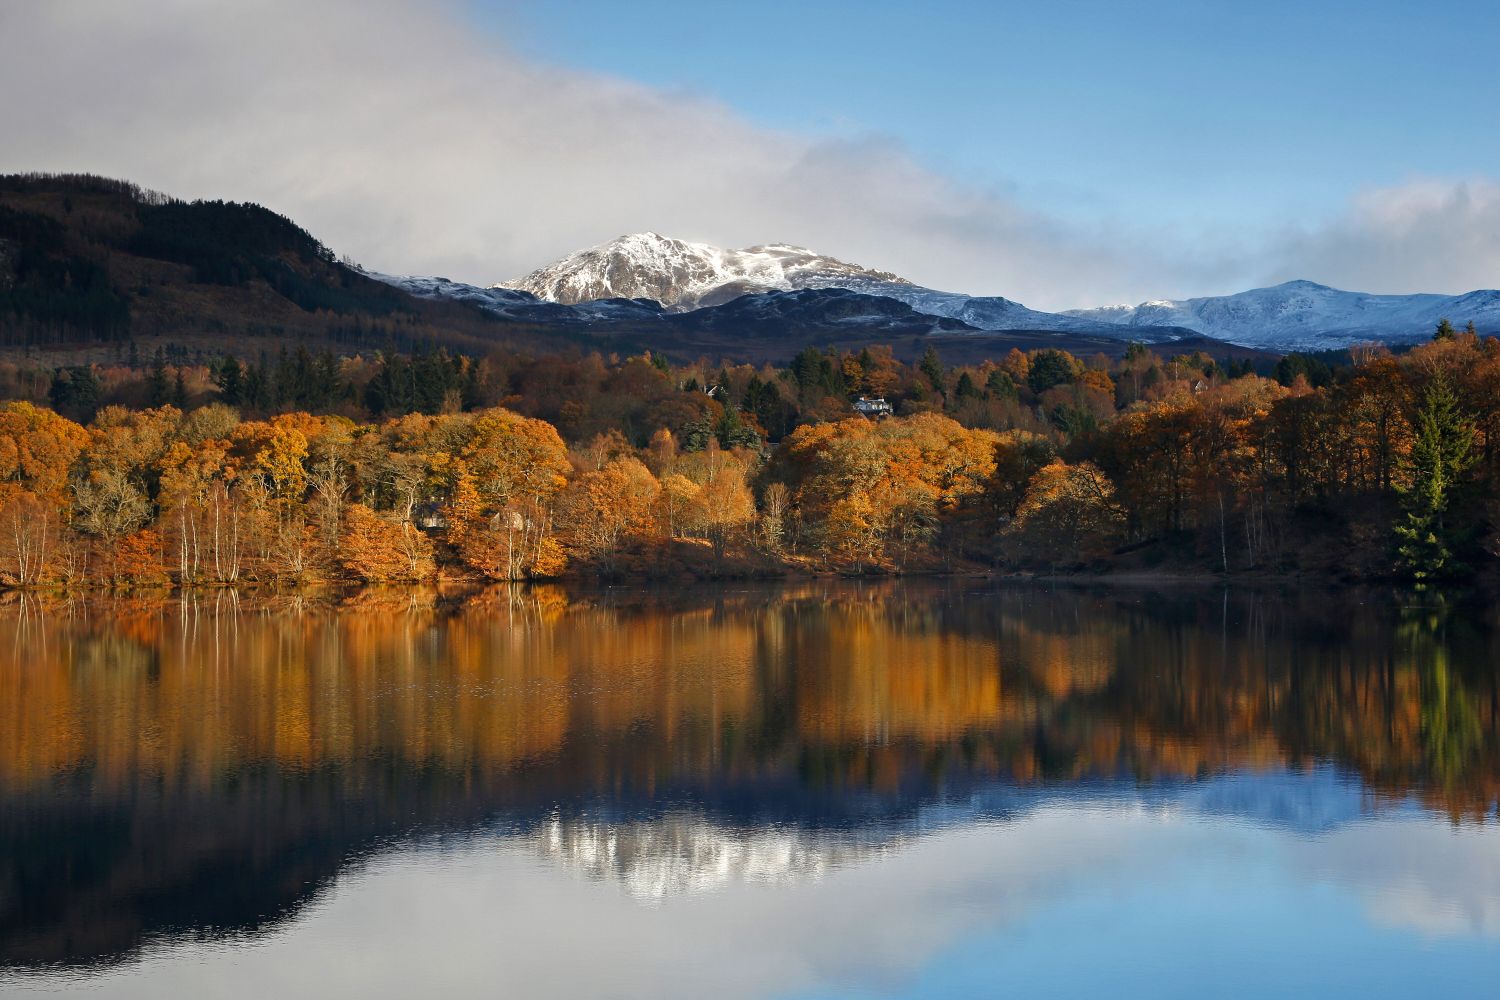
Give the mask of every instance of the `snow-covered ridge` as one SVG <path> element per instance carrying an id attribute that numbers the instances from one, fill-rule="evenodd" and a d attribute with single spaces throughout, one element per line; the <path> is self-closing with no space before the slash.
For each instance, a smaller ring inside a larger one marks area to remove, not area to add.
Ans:
<path id="1" fill-rule="evenodd" d="M 770 244 L 732 250 L 660 236 L 649 232 L 625 236 L 567 256 L 526 276 L 499 283 L 498 287 L 521 290 L 545 300 L 567 304 L 610 298 L 648 298 L 672 309 L 688 309 L 721 303 L 737 296 L 760 291 L 839 287 L 852 280 L 889 285 L 909 284 L 894 274 L 869 269 L 787 244 Z"/>
<path id="2" fill-rule="evenodd" d="M 1346 291 L 1304 280 L 1228 295 L 1176 300 L 1152 300 L 1139 305 L 1068 311 L 1063 315 L 1084 321 L 1126 327 L 1178 326 L 1233 343 L 1276 349 L 1316 349 L 1340 347 L 1363 341 L 1411 342 L 1428 338 L 1440 319 L 1447 318 L 1459 328 L 1472 321 L 1481 333 L 1500 333 L 1500 291 L 1484 290 L 1457 295 L 1423 294 L 1385 295 Z"/>
<path id="3" fill-rule="evenodd" d="M 1441 317 L 1461 328 L 1470 321 L 1483 334 L 1500 334 L 1500 290 L 1479 290 L 1459 295 L 1422 294 L 1384 295 L 1345 291 L 1303 280 L 1228 295 L 1176 300 L 1163 299 L 1054 313 L 1035 310 L 1002 296 L 973 296 L 921 287 L 895 274 L 845 262 L 801 247 L 778 243 L 733 250 L 645 233 L 622 237 L 567 256 L 524 277 L 484 289 L 440 279 L 373 275 L 421 297 L 465 300 L 510 319 L 596 323 L 649 320 L 664 311 L 680 313 L 718 306 L 748 295 L 839 289 L 898 301 L 935 321 L 934 331 L 956 332 L 938 321 L 956 320 L 978 334 L 989 331 L 1055 331 L 1151 342 L 1171 340 L 1187 332 L 1272 351 L 1336 349 L 1363 342 L 1410 343 L 1428 338 Z"/>
<path id="4" fill-rule="evenodd" d="M 979 330 L 1017 330 L 1098 331 L 1098 322 L 1038 311 L 1000 296 L 972 296 L 925 288 L 895 274 L 853 264 L 801 247 L 783 243 L 759 245 L 737 250 L 673 239 L 650 232 L 625 236 L 567 256 L 525 276 L 498 284 L 497 289 L 524 292 L 551 303 L 574 304 L 606 299 L 650 299 L 678 312 L 720 305 L 741 296 L 774 291 L 797 291 L 835 288 L 897 300 L 926 315 L 959 321 Z M 1153 331 L 1137 331 L 1134 335 L 1149 339 L 1162 339 Z"/>
<path id="5" fill-rule="evenodd" d="M 601 322 L 648 319 L 661 315 L 661 306 L 654 301 L 640 300 L 597 299 L 566 305 L 541 299 L 529 292 L 500 286 L 482 287 L 454 281 L 443 277 L 406 276 L 367 272 L 368 276 L 394 286 L 420 298 L 466 302 L 508 319 L 542 322 Z"/>

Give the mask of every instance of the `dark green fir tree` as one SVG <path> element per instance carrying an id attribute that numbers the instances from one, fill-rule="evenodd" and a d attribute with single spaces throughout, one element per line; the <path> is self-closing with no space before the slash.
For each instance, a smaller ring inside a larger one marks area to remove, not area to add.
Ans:
<path id="1" fill-rule="evenodd" d="M 1408 483 L 1400 492 L 1403 514 L 1395 528 L 1400 564 L 1414 579 L 1427 580 L 1451 576 L 1463 570 L 1459 554 L 1462 533 L 1448 515 L 1465 473 L 1475 462 L 1475 430 L 1470 420 L 1462 413 L 1447 377 L 1439 374 L 1425 389 L 1414 422 L 1415 437 L 1407 463 Z"/>

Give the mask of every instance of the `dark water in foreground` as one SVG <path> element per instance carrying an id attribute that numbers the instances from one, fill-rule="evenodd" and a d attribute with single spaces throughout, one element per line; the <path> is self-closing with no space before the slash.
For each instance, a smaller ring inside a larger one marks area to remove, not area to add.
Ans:
<path id="1" fill-rule="evenodd" d="M 696 588 L 679 594 L 522 592 L 458 606 L 398 594 L 342 608 L 211 598 L 164 604 L 0 607 L 0 995 L 281 997 L 614 996 L 668 997 L 985 996 L 1185 997 L 1494 995 L 1500 960 L 1500 618 L 1492 608 L 1329 595 L 819 586 L 788 590 Z"/>

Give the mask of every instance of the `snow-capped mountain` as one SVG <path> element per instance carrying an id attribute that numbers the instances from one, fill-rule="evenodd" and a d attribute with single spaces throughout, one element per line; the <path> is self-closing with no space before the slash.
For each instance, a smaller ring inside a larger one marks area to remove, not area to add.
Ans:
<path id="1" fill-rule="evenodd" d="M 868 313 L 872 335 L 895 323 L 903 333 L 920 332 L 929 320 L 931 333 L 991 334 L 1006 331 L 1035 331 L 1162 343 L 1193 333 L 1243 346 L 1275 351 L 1334 349 L 1370 341 L 1409 343 L 1426 339 L 1444 316 L 1459 328 L 1472 321 L 1482 334 L 1500 333 L 1500 291 L 1483 290 L 1457 295 L 1382 295 L 1345 291 L 1303 280 L 1234 294 L 1049 313 L 999 296 L 973 296 L 923 287 L 892 273 L 855 265 L 799 247 L 779 243 L 732 250 L 645 233 L 626 236 L 570 255 L 524 277 L 486 289 L 432 278 L 381 278 L 424 298 L 458 298 L 510 319 L 594 324 L 662 319 L 737 304 L 721 317 L 704 317 L 698 326 L 717 327 L 743 322 L 807 321 L 809 308 L 817 308 L 821 322 L 852 326 Z M 802 301 L 796 294 L 835 289 L 853 293 L 848 302 Z M 898 316 L 869 304 L 868 296 L 897 301 L 911 311 Z"/>
<path id="2" fill-rule="evenodd" d="M 1345 291 L 1308 281 L 1300 280 L 1229 295 L 1173 300 L 1148 301 L 1137 306 L 1118 306 L 1070 311 L 1062 315 L 1080 320 L 1123 327 L 1180 327 L 1241 345 L 1281 350 L 1338 348 L 1365 341 L 1409 342 L 1428 339 L 1439 320 L 1446 317 L 1458 328 L 1471 321 L 1482 334 L 1500 332 L 1500 291 L 1486 290 L 1450 296 L 1437 294 L 1384 295 Z"/>
<path id="3" fill-rule="evenodd" d="M 501 286 L 484 287 L 453 281 L 448 278 L 383 274 L 375 272 L 365 272 L 371 277 L 401 289 L 419 298 L 452 300 L 473 304 L 503 318 L 536 322 L 602 322 L 659 318 L 664 310 L 658 302 L 648 299 L 624 299 L 604 298 L 565 305 L 557 302 L 544 300 L 529 292 Z"/>
<path id="4" fill-rule="evenodd" d="M 541 299 L 567 304 L 603 299 L 651 299 L 671 309 L 683 310 L 718 304 L 745 294 L 770 290 L 846 287 L 852 282 L 897 285 L 909 284 L 896 275 L 851 264 L 796 246 L 777 244 L 732 250 L 669 238 L 650 232 L 625 236 L 567 256 L 524 277 L 502 283 L 498 286 L 528 292 Z"/>
<path id="5" fill-rule="evenodd" d="M 973 324 L 912 307 L 901 297 L 832 286 L 789 290 L 765 289 L 750 293 L 740 292 L 722 302 L 667 312 L 660 303 L 646 298 L 607 298 L 567 304 L 540 299 L 530 292 L 500 286 L 480 287 L 437 277 L 401 276 L 366 272 L 371 276 L 421 298 L 450 300 L 472 304 L 505 319 L 576 326 L 602 326 L 653 321 L 682 330 L 741 329 L 774 327 L 832 330 L 857 327 L 873 333 L 884 332 L 902 336 L 974 332 Z"/>
<path id="6" fill-rule="evenodd" d="M 858 286 L 855 290 L 896 299 L 909 305 L 917 312 L 961 321 L 981 331 L 1011 330 L 1044 330 L 1075 332 L 1099 332 L 1100 324 L 1091 320 L 1031 309 L 1018 302 L 999 296 L 971 296 L 960 293 L 944 292 L 907 283 L 897 286 Z M 1139 339 L 1151 341 L 1169 339 L 1183 332 L 1161 329 L 1141 330 Z"/>
<path id="7" fill-rule="evenodd" d="M 921 287 L 893 273 L 867 268 L 788 244 L 771 244 L 733 250 L 644 233 L 630 235 L 569 255 L 522 278 L 500 283 L 497 288 L 528 293 L 542 300 L 573 305 L 602 299 L 652 299 L 675 313 L 716 306 L 750 294 L 837 288 L 896 300 L 927 316 L 956 321 L 978 330 L 1049 330 L 1073 332 L 1100 332 L 1099 322 L 1035 310 L 1001 296 L 972 296 Z M 1137 329 L 1130 336 L 1150 341 L 1170 339 L 1183 331 Z"/>

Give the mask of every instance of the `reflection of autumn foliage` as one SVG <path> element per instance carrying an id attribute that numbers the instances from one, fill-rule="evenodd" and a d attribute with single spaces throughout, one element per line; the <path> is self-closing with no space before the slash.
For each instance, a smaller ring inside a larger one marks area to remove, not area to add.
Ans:
<path id="1" fill-rule="evenodd" d="M 156 927 L 251 927 L 303 899 L 342 864 L 382 838 L 500 821 L 523 826 L 556 809 L 596 803 L 625 814 L 691 803 L 742 822 L 855 824 L 988 783 L 1180 782 L 1224 771 L 1332 764 L 1361 777 L 1376 810 L 1387 797 L 1413 796 L 1462 822 L 1487 821 L 1500 801 L 1500 687 L 1494 612 L 1439 607 L 1404 613 L 1382 602 L 1126 593 L 1107 597 L 1029 589 L 984 593 L 807 584 L 786 590 L 624 588 L 595 594 L 498 584 L 459 606 L 440 587 L 368 589 L 335 601 L 300 591 L 256 597 L 225 590 L 168 601 L 138 597 L 89 602 L 11 593 L 0 599 L 0 699 L 0 880 L 20 891 L 0 900 L 0 960 L 55 961 L 128 951 Z M 241 874 L 228 911 L 209 905 L 223 898 L 225 865 Z"/>
<path id="2" fill-rule="evenodd" d="M 597 790 L 612 772 L 643 781 L 715 780 L 724 773 L 773 773 L 804 759 L 818 782 L 862 783 L 942 766 L 1035 781 L 1132 774 L 1145 778 L 1189 777 L 1224 768 L 1335 762 L 1358 772 L 1379 792 L 1418 794 L 1456 815 L 1480 815 L 1500 800 L 1500 726 L 1491 634 L 1444 634 L 1451 626 L 1396 620 L 1357 605 L 1327 635 L 1327 608 L 1297 609 L 1251 598 L 1229 609 L 1158 600 L 1158 608 L 1068 596 L 1005 595 L 944 606 L 902 596 L 837 592 L 678 609 L 562 601 L 556 591 L 499 588 L 457 613 L 399 591 L 334 612 L 306 606 L 276 615 L 235 613 L 232 602 L 136 603 L 69 619 L 65 609 L 17 608 L 0 622 L 0 641 L 25 651 L 0 669 L 0 788 L 26 788 L 88 763 L 101 791 L 149 777 L 204 784 L 256 763 L 351 766 L 373 754 L 449 768 L 511 769 L 542 755 L 563 755 L 573 780 Z"/>

